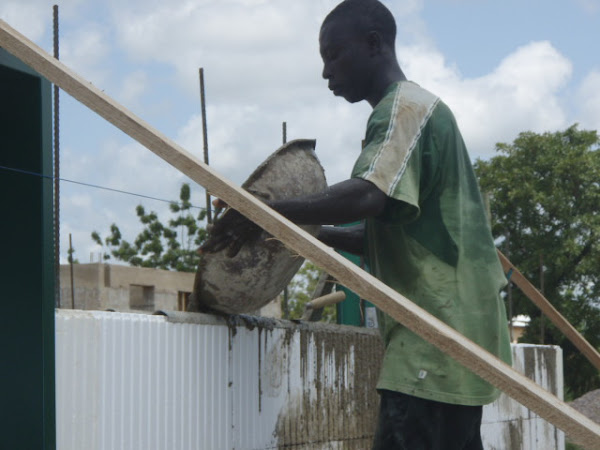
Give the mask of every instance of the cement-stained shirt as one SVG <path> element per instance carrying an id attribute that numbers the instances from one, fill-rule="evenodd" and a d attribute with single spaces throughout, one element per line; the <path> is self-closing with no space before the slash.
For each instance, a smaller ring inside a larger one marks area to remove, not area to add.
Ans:
<path id="1" fill-rule="evenodd" d="M 412 82 L 406 81 L 393 84 L 371 114 L 367 126 L 364 148 L 354 166 L 352 176 L 370 181 L 389 196 L 384 211 L 378 218 L 367 219 L 365 236 L 366 260 L 371 272 L 382 281 L 488 351 L 510 364 L 511 359 L 506 312 L 500 293 L 506 282 L 492 238 L 478 186 L 466 148 L 452 113 L 440 99 Z M 482 405 L 494 401 L 500 393 L 494 387 L 384 313 L 379 312 L 379 322 L 386 349 L 378 387 L 442 402 L 466 405 Z"/>

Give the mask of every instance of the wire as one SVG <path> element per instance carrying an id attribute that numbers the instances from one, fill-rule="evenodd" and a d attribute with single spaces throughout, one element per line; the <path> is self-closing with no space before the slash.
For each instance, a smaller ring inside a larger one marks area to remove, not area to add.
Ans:
<path id="1" fill-rule="evenodd" d="M 162 202 L 172 204 L 178 204 L 179 202 L 150 196 L 117 189 L 93 184 L 62 178 L 56 178 L 50 175 L 45 175 L 30 171 L 8 167 L 0 165 L 0 169 L 4 170 L 48 179 L 61 181 L 102 190 L 139 197 Z M 193 205 L 189 207 L 192 208 L 202 210 L 206 210 L 206 208 Z"/>

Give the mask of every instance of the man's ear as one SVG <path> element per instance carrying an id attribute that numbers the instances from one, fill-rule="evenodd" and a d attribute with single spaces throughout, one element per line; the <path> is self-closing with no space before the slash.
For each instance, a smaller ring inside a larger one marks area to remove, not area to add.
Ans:
<path id="1" fill-rule="evenodd" d="M 382 40 L 380 34 L 376 31 L 370 31 L 367 35 L 367 43 L 370 51 L 370 55 L 373 56 L 380 54 L 382 51 Z"/>

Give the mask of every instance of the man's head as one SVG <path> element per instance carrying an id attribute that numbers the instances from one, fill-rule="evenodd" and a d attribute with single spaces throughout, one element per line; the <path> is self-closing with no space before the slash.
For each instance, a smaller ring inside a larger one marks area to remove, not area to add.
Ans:
<path id="1" fill-rule="evenodd" d="M 372 97 L 374 89 L 380 89 L 378 82 L 391 65 L 397 67 L 395 52 L 396 25 L 393 16 L 383 4 L 376 0 L 345 0 L 330 12 L 323 22 L 319 38 L 321 55 L 324 63 L 323 76 L 329 83 L 329 88 L 336 94 L 353 103 Z"/>

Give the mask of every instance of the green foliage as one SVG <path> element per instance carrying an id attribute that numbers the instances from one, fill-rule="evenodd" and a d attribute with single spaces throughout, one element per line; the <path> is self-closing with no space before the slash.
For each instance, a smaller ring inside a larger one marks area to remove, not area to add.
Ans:
<path id="1" fill-rule="evenodd" d="M 118 260 L 126 262 L 133 266 L 147 267 L 188 272 L 196 271 L 199 258 L 197 250 L 206 237 L 206 232 L 204 228 L 199 226 L 198 222 L 204 220 L 206 212 L 202 210 L 198 216 L 194 217 L 191 212 L 190 189 L 189 184 L 183 184 L 180 191 L 180 203 L 170 203 L 170 211 L 177 216 L 168 221 L 168 226 L 164 225 L 159 219 L 156 213 L 152 211 L 148 213 L 142 205 L 136 206 L 136 213 L 139 220 L 144 227 L 135 240 L 133 244 L 123 239 L 119 227 L 115 224 L 111 225 L 109 235 L 103 240 L 98 232 L 93 231 L 91 235 L 93 241 L 109 250 L 104 255 L 104 259 L 108 260 L 112 257 Z"/>
<path id="2" fill-rule="evenodd" d="M 530 132 L 521 133 L 512 144 L 497 144 L 499 154 L 488 161 L 477 160 L 475 167 L 482 191 L 490 195 L 493 236 L 499 239 L 503 237 L 502 249 L 510 254 L 510 259 L 534 285 L 541 286 L 543 275 L 543 294 L 595 348 L 600 347 L 600 164 L 600 139 L 595 131 L 578 130 L 576 125 L 561 132 L 538 134 Z M 589 391 L 600 387 L 599 373 L 548 320 L 543 318 L 538 308 L 517 290 L 513 289 L 514 297 L 513 314 L 528 314 L 532 321 L 523 339 L 527 342 L 559 345 L 563 348 L 566 391 L 566 398 L 575 398 Z"/>
<path id="3" fill-rule="evenodd" d="M 300 269 L 288 286 L 288 297 L 289 319 L 300 319 L 304 312 L 304 307 L 306 303 L 310 301 L 322 271 L 309 261 L 305 261 Z M 329 323 L 336 323 L 336 305 L 329 305 L 324 308 L 321 321 Z"/>

